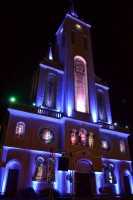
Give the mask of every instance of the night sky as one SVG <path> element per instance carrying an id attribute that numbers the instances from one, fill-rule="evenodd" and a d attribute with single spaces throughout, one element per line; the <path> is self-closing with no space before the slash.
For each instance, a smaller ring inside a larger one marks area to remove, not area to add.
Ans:
<path id="1" fill-rule="evenodd" d="M 9 96 L 13 95 L 18 97 L 17 98 L 18 103 L 27 103 L 30 96 L 31 78 L 38 64 L 46 54 L 48 49 L 48 42 L 54 42 L 55 37 L 55 33 L 63 20 L 66 14 L 70 9 L 70 2 L 66 0 L 47 1 L 43 0 L 44 1 L 31 1 L 31 3 L 26 3 L 18 1 L 13 1 L 0 5 L 1 10 L 0 13 L 1 26 L 0 37 L 0 46 L 1 50 L 0 57 L 0 106 L 0 120 L 2 120 L 5 106 L 8 101 Z M 92 44 L 94 64 L 95 75 L 100 77 L 107 82 L 110 89 L 109 91 L 112 114 L 113 121 L 116 122 L 122 126 L 128 125 L 131 131 L 133 130 L 133 120 L 132 116 L 133 110 L 133 91 L 132 87 L 133 83 L 133 30 L 133 16 L 132 7 L 129 1 L 103 0 L 75 0 L 75 9 L 78 15 L 79 19 L 82 19 L 87 22 L 92 26 L 91 31 Z"/>

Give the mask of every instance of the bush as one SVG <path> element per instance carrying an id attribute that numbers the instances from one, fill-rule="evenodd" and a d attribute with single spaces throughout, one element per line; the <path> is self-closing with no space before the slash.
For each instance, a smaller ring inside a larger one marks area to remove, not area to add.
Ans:
<path id="1" fill-rule="evenodd" d="M 34 190 L 35 189 L 28 187 L 30 188 L 25 188 L 18 191 L 15 197 L 15 200 L 26 200 L 30 199 L 35 200 L 37 199 L 37 196 Z"/>
<path id="2" fill-rule="evenodd" d="M 41 190 L 39 194 L 39 196 L 46 197 L 52 196 L 55 197 L 60 197 L 60 192 L 57 190 L 53 188 L 46 188 L 42 190 Z"/>

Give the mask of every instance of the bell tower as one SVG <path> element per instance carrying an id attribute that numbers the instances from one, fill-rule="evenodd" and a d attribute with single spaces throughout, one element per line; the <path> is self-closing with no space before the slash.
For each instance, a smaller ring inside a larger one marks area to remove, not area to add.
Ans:
<path id="1" fill-rule="evenodd" d="M 64 66 L 64 83 L 63 81 L 64 89 L 64 111 L 67 116 L 76 118 L 80 118 L 80 113 L 85 116 L 87 120 L 91 120 L 94 121 L 92 115 L 94 111 L 95 113 L 96 108 L 95 95 L 95 80 L 93 63 L 93 59 L 91 42 L 90 25 L 82 20 L 79 20 L 78 16 L 74 9 L 73 5 L 72 5 L 69 13 L 67 13 L 64 20 L 60 26 L 56 33 L 56 38 L 58 53 L 58 62 Z"/>

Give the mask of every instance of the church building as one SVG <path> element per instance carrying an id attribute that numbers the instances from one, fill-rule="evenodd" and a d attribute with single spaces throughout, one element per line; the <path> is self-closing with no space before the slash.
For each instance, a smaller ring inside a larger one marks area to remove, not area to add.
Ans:
<path id="1" fill-rule="evenodd" d="M 105 189 L 113 195 L 133 194 L 133 178 L 132 165 L 128 142 L 128 138 L 130 134 L 128 128 L 123 128 L 115 126 L 112 121 L 111 107 L 109 96 L 109 86 L 100 78 L 95 75 L 94 71 L 93 56 L 91 38 L 91 25 L 78 18 L 77 14 L 72 6 L 69 12 L 65 16 L 60 26 L 55 34 L 56 41 L 54 47 L 50 46 L 48 56 L 44 57 L 38 65 L 33 77 L 32 76 L 31 99 L 31 105 L 10 103 L 7 109 L 7 117 L 2 132 L 3 136 L 2 141 L 2 164 L 0 168 L 0 194 L 3 195 L 7 194 L 14 195 L 21 189 L 30 187 L 34 189 L 36 193 L 47 188 L 52 188 L 59 191 L 60 195 L 93 196 L 99 196 Z"/>

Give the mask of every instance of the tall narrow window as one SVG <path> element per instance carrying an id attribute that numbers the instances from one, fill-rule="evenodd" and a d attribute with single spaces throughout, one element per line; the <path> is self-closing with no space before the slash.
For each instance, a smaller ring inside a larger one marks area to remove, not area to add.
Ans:
<path id="1" fill-rule="evenodd" d="M 86 36 L 82 37 L 84 38 L 84 49 L 87 50 L 88 50 L 87 39 L 87 37 Z"/>
<path id="2" fill-rule="evenodd" d="M 37 92 L 37 88 L 38 78 L 38 74 L 37 72 L 33 79 L 32 88 L 31 94 L 34 98 L 34 94 L 35 96 Z"/>
<path id="3" fill-rule="evenodd" d="M 101 90 L 97 90 L 97 96 L 98 110 L 98 119 L 104 121 L 108 120 L 107 119 L 106 110 L 105 102 L 105 98 L 104 94 Z"/>
<path id="4" fill-rule="evenodd" d="M 25 123 L 20 121 L 20 123 L 19 121 L 16 125 L 15 133 L 15 137 L 19 138 L 23 138 L 24 137 L 25 129 Z"/>
<path id="5" fill-rule="evenodd" d="M 80 112 L 89 113 L 88 96 L 88 88 L 87 73 L 87 69 L 85 60 L 81 57 L 77 56 L 74 59 L 74 75 L 75 91 L 75 110 Z"/>
<path id="6" fill-rule="evenodd" d="M 47 160 L 47 181 L 50 182 L 54 182 L 55 180 L 55 166 L 54 159 L 50 158 Z"/>
<path id="7" fill-rule="evenodd" d="M 104 178 L 104 182 L 107 183 L 108 181 L 108 172 L 107 167 L 104 163 L 102 166 L 102 171 L 104 174 L 103 173 Z"/>
<path id="8" fill-rule="evenodd" d="M 79 131 L 79 135 L 78 133 L 79 137 L 79 144 L 82 146 L 86 146 L 87 138 L 87 131 L 85 129 L 81 128 Z"/>
<path id="9" fill-rule="evenodd" d="M 34 177 L 35 180 L 40 180 L 40 181 L 44 180 L 44 159 L 41 157 L 37 157 L 36 160 L 35 174 Z"/>
<path id="10" fill-rule="evenodd" d="M 71 141 L 71 145 L 76 145 L 78 142 L 77 132 L 76 129 L 72 129 L 70 133 L 71 133 L 70 139 Z"/>
<path id="11" fill-rule="evenodd" d="M 88 145 L 90 148 L 94 147 L 94 134 L 91 132 L 89 132 L 88 137 Z"/>
<path id="12" fill-rule="evenodd" d="M 47 76 L 47 80 L 45 90 L 44 101 L 43 105 L 50 108 L 55 108 L 56 106 L 56 79 L 55 75 L 49 73 Z"/>
<path id="13" fill-rule="evenodd" d="M 74 46 L 75 42 L 75 32 L 73 31 L 71 31 L 71 44 L 73 44 Z"/>
<path id="14" fill-rule="evenodd" d="M 112 164 L 109 165 L 108 176 L 108 182 L 113 184 L 116 183 L 116 179 L 114 171 L 114 165 Z"/>
<path id="15" fill-rule="evenodd" d="M 123 141 L 121 139 L 119 144 L 120 150 L 120 152 L 125 152 L 125 145 Z"/>

